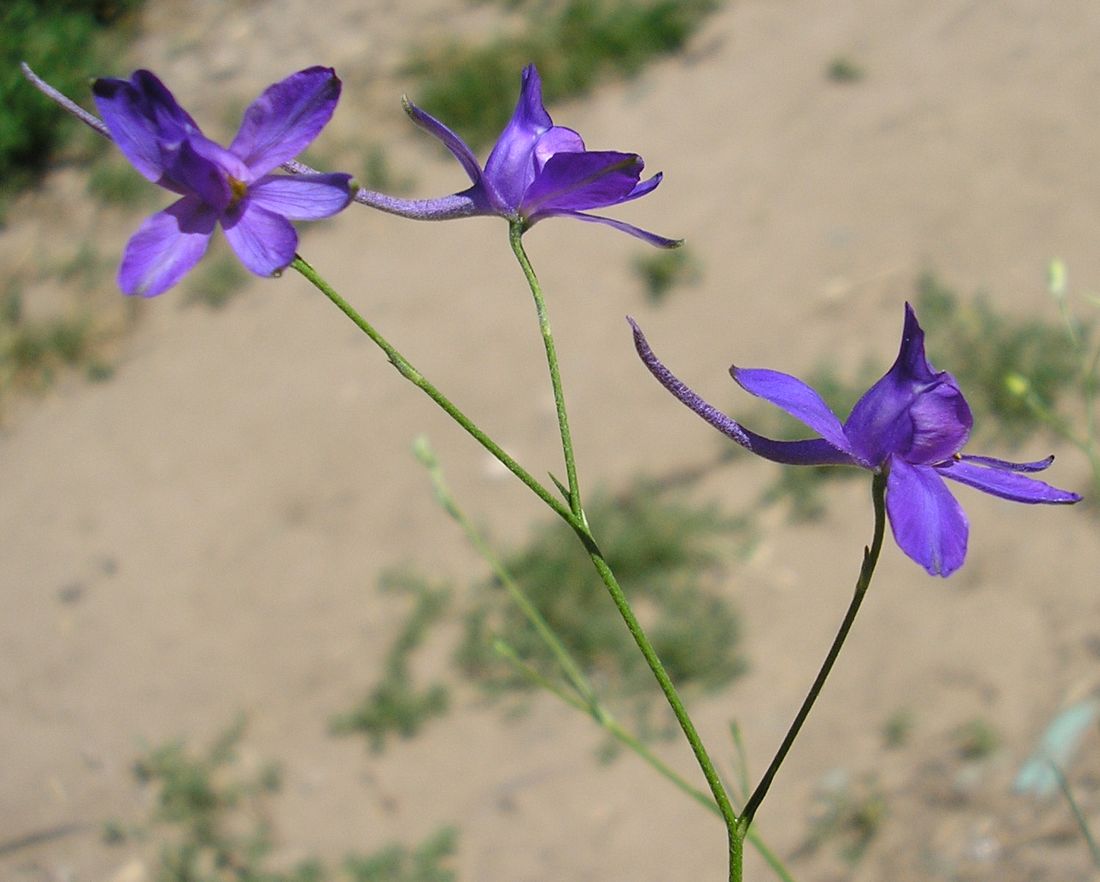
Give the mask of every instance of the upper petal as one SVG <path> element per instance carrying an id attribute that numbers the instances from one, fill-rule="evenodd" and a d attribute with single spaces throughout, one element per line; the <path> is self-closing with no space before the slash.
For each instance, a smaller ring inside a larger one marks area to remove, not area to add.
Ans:
<path id="1" fill-rule="evenodd" d="M 896 542 L 908 556 L 923 566 L 930 574 L 948 576 L 962 565 L 966 555 L 969 529 L 966 515 L 935 469 L 929 466 L 911 464 L 896 458 L 891 458 L 887 480 L 886 508 Z"/>
<path id="2" fill-rule="evenodd" d="M 330 174 L 286 175 L 265 176 L 249 187 L 249 198 L 252 204 L 292 220 L 314 220 L 331 216 L 344 209 L 351 201 L 350 175 L 339 173 Z"/>
<path id="3" fill-rule="evenodd" d="M 229 148 L 249 166 L 255 179 L 302 152 L 316 137 L 333 115 L 341 90 L 341 82 L 332 68 L 316 66 L 300 71 L 269 87 L 246 109 L 240 129 Z"/>
<path id="4" fill-rule="evenodd" d="M 286 218 L 246 199 L 231 212 L 221 219 L 228 241 L 243 264 L 252 272 L 262 276 L 271 276 L 285 268 L 293 261 L 298 242 L 296 231 Z"/>
<path id="5" fill-rule="evenodd" d="M 950 460 L 935 466 L 936 471 L 943 476 L 999 497 L 1022 503 L 1071 504 L 1082 500 L 1080 495 L 1054 487 L 1041 481 L 1024 476 L 1016 471 L 993 465 L 981 458 L 967 458 L 960 460 Z M 1021 470 L 1026 471 L 1036 464 L 1028 462 Z"/>
<path id="6" fill-rule="evenodd" d="M 614 205 L 626 198 L 636 186 L 643 166 L 642 160 L 637 155 L 609 152 L 557 153 L 548 160 L 525 194 L 519 207 L 520 216 L 531 219 L 544 212 L 555 211 L 578 211 Z"/>
<path id="7" fill-rule="evenodd" d="M 972 422 L 971 412 L 954 378 L 948 372 L 935 372 L 924 356 L 924 335 L 910 306 L 906 303 L 906 316 L 900 352 L 892 368 L 864 394 L 856 404 L 845 424 L 845 431 L 854 449 L 867 461 L 879 464 L 892 454 L 914 463 L 930 464 L 950 457 L 962 447 L 968 437 Z"/>
<path id="8" fill-rule="evenodd" d="M 839 420 L 817 392 L 797 378 L 780 372 L 764 369 L 742 369 L 734 366 L 730 369 L 731 377 L 748 392 L 777 406 L 815 431 L 834 447 L 849 454 L 853 452 Z M 867 468 L 872 466 L 864 462 Z"/>
<path id="9" fill-rule="evenodd" d="M 534 152 L 538 138 L 554 124 L 543 106 L 540 77 L 534 65 L 529 65 L 523 70 L 521 93 L 512 117 L 495 144 L 485 165 L 485 174 L 491 188 L 500 200 L 499 208 L 506 213 L 514 212 L 518 209 L 524 194 L 534 179 L 536 170 Z"/>
<path id="10" fill-rule="evenodd" d="M 563 126 L 552 126 L 539 137 L 535 144 L 534 151 L 535 170 L 540 170 L 551 157 L 559 153 L 577 153 L 584 152 L 585 146 L 582 137 L 575 131 Z"/>
<path id="11" fill-rule="evenodd" d="M 658 381 L 685 405 L 732 440 L 761 457 L 785 464 L 810 465 L 856 464 L 850 455 L 822 439 L 813 439 L 802 441 L 776 441 L 752 432 L 705 401 L 680 380 L 655 356 L 639 326 L 628 316 L 633 329 L 636 350 L 646 366 Z"/>
<path id="12" fill-rule="evenodd" d="M 136 70 L 129 80 L 106 78 L 97 79 L 93 85 L 94 100 L 115 142 L 126 157 L 143 176 L 152 181 L 157 182 L 164 172 L 161 149 L 163 142 L 176 143 L 195 134 L 201 134 L 197 124 L 179 105 L 172 94 L 155 75 L 146 70 Z"/>
<path id="13" fill-rule="evenodd" d="M 403 106 L 412 121 L 442 142 L 459 161 L 474 184 L 478 184 L 482 176 L 481 166 L 472 151 L 462 138 L 434 117 L 419 108 L 403 97 Z"/>
<path id="14" fill-rule="evenodd" d="M 206 251 L 216 220 L 216 213 L 196 197 L 190 196 L 179 200 L 168 208 L 148 218 L 131 238 L 126 246 L 118 273 L 118 281 L 123 293 L 130 295 L 155 296 L 173 286 L 199 261 Z"/>

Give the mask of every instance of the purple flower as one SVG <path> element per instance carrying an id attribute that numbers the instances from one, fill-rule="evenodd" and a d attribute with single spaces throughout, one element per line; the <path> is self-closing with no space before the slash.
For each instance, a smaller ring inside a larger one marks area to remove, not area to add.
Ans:
<path id="1" fill-rule="evenodd" d="M 815 391 L 791 375 L 769 370 L 731 367 L 731 375 L 745 390 L 780 407 L 818 433 L 820 438 L 798 441 L 777 441 L 758 435 L 712 407 L 681 382 L 655 357 L 638 325 L 631 319 L 637 351 L 650 371 L 671 393 L 705 420 L 751 452 L 775 462 L 798 465 L 852 465 L 887 475 L 886 506 L 895 539 L 905 553 L 932 574 L 948 576 L 964 563 L 969 531 L 966 515 L 942 479 L 947 478 L 1009 500 L 1026 503 L 1075 503 L 1082 497 L 1023 475 L 1047 469 L 1054 456 L 1037 462 L 1017 463 L 960 453 L 972 426 L 972 414 L 952 374 L 935 371 L 925 357 L 923 332 L 911 307 L 907 303 L 900 353 L 891 369 L 862 396 L 843 425 Z"/>
<path id="2" fill-rule="evenodd" d="M 140 69 L 128 79 L 99 79 L 93 84 L 94 99 L 116 144 L 144 177 L 183 197 L 145 221 L 127 245 L 117 277 L 123 293 L 155 296 L 177 283 L 203 256 L 218 221 L 241 262 L 256 275 L 270 276 L 285 268 L 295 257 L 298 235 L 289 221 L 319 219 L 340 212 L 351 200 L 349 174 L 272 175 L 268 173 L 306 148 L 332 116 L 340 93 L 340 82 L 331 68 L 313 67 L 294 74 L 266 89 L 246 110 L 239 132 L 227 149 L 209 140 L 156 76 Z"/>
<path id="3" fill-rule="evenodd" d="M 413 121 L 438 139 L 454 154 L 472 181 L 472 187 L 447 199 L 404 204 L 394 200 L 392 206 L 365 199 L 366 203 L 407 216 L 427 219 L 479 215 L 498 215 L 528 228 L 546 217 L 565 216 L 606 224 L 660 247 L 677 247 L 682 241 L 662 237 L 614 219 L 588 214 L 588 210 L 612 206 L 642 197 L 657 187 L 662 177 L 661 173 L 641 182 L 640 177 L 645 164 L 638 154 L 587 150 L 580 135 L 571 129 L 554 125 L 543 104 L 540 77 L 533 64 L 523 69 L 521 94 L 512 117 L 482 168 L 469 146 L 449 128 L 405 99 L 405 109 Z"/>

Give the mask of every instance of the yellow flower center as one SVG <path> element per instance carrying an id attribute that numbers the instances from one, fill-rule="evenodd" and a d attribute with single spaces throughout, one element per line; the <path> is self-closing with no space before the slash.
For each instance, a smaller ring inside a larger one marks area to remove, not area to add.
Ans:
<path id="1" fill-rule="evenodd" d="M 248 188 L 246 184 L 230 175 L 227 176 L 229 186 L 231 190 L 232 196 L 230 205 L 236 205 L 246 194 Z"/>

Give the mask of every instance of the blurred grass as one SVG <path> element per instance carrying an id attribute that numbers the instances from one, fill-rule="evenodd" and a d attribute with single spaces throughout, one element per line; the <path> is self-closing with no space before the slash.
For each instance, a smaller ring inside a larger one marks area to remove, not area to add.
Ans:
<path id="1" fill-rule="evenodd" d="M 106 65 L 109 58 L 117 57 L 119 46 L 143 0 L 5 0 L 0 5 L 0 105 L 5 109 L 0 116 L 0 216 L 11 197 L 35 181 L 77 125 L 25 81 L 18 65 L 24 60 L 41 76 L 64 93 L 81 98 L 88 96 L 87 71 Z"/>
<path id="2" fill-rule="evenodd" d="M 516 35 L 498 37 L 477 47 L 454 41 L 418 48 L 410 57 L 405 68 L 419 79 L 414 101 L 461 135 L 475 150 L 491 142 L 506 124 L 516 103 L 521 69 L 530 62 L 536 64 L 542 77 L 544 100 L 549 103 L 589 92 L 599 82 L 613 77 L 635 75 L 652 59 L 681 50 L 706 16 L 720 5 L 718 0 L 557 0 L 553 2 L 528 2 L 511 3 L 524 14 L 524 25 Z"/>

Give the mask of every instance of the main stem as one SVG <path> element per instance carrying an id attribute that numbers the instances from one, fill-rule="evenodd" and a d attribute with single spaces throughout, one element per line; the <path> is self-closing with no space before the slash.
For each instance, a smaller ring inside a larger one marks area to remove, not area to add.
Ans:
<path id="1" fill-rule="evenodd" d="M 583 544 L 636 644 L 659 685 L 689 744 L 727 828 L 730 850 L 730 880 L 735 882 L 734 867 L 740 865 L 740 860 L 735 858 L 742 848 L 744 833 L 737 833 L 738 819 L 716 769 L 673 683 L 630 605 L 624 593 L 591 533 L 584 514 L 576 471 L 575 459 L 556 351 L 545 302 L 539 282 L 522 245 L 523 223 L 514 221 L 510 226 L 510 243 L 527 280 L 534 299 L 555 400 L 567 476 L 569 503 L 572 517 L 566 519 Z"/>
<path id="2" fill-rule="evenodd" d="M 741 831 L 747 831 L 774 778 L 798 735 L 826 681 L 843 646 L 871 582 L 882 547 L 885 523 L 885 498 L 886 476 L 882 473 L 875 473 L 872 483 L 872 498 L 875 518 L 873 538 L 870 547 L 864 549 L 863 561 L 852 599 L 843 620 L 816 678 L 769 767 L 747 802 L 738 822 Z"/>
<path id="3" fill-rule="evenodd" d="M 545 302 L 539 282 L 522 244 L 523 222 L 512 221 L 509 230 L 509 240 L 513 251 L 525 275 L 534 299 L 538 321 L 546 356 L 552 386 L 560 433 L 562 449 L 565 462 L 570 510 L 575 517 L 583 520 L 583 509 L 577 476 L 575 459 L 556 351 Z"/>

